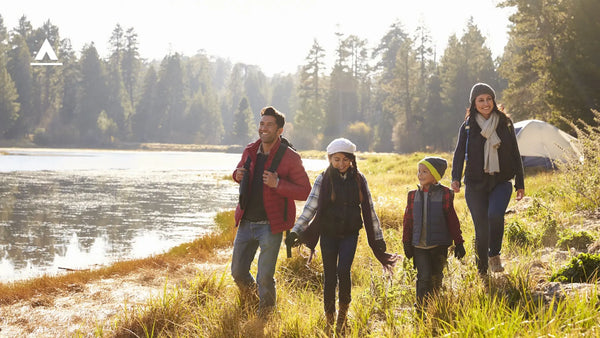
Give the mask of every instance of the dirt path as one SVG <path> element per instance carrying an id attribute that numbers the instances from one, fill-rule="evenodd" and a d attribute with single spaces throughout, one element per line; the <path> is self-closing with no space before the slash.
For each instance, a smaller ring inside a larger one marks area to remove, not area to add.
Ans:
<path id="1" fill-rule="evenodd" d="M 109 333 L 114 318 L 123 313 L 124 308 L 130 309 L 137 306 L 145 305 L 150 298 L 161 296 L 164 292 L 166 285 L 168 291 L 170 286 L 182 284 L 194 278 L 199 270 L 209 272 L 221 272 L 227 270 L 230 254 L 224 253 L 209 263 L 191 263 L 181 266 L 177 270 L 168 272 L 150 269 L 145 269 L 121 276 L 99 280 L 85 284 L 75 284 L 70 286 L 68 290 L 61 291 L 58 295 L 42 295 L 10 305 L 0 306 L 0 337 L 70 337 L 78 332 L 85 336 L 94 336 L 99 332 Z"/>

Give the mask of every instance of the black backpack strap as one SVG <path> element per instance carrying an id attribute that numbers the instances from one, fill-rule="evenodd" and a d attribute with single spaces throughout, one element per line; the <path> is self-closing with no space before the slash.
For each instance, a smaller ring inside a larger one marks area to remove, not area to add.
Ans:
<path id="1" fill-rule="evenodd" d="M 251 157 L 249 156 L 248 156 L 246 161 L 244 165 L 243 164 L 244 169 L 249 170 L 251 161 Z"/>
<path id="2" fill-rule="evenodd" d="M 469 160 L 468 159 L 468 148 L 469 140 L 470 128 L 469 121 L 471 116 L 468 116 L 465 122 L 466 137 L 465 150 L 465 161 Z"/>
<path id="3" fill-rule="evenodd" d="M 279 147 L 276 153 L 268 170 L 268 171 L 273 172 L 275 172 L 280 163 L 282 159 L 284 154 L 288 147 L 288 144 L 282 142 Z M 283 200 L 285 201 L 284 206 L 284 221 L 288 220 L 287 219 L 287 197 Z M 291 255 L 291 252 L 288 251 L 288 254 Z M 290 232 L 288 231 L 287 230 L 286 235 Z"/>
<path id="4" fill-rule="evenodd" d="M 269 169 L 267 170 L 271 172 L 275 172 L 280 163 L 282 159 L 284 154 L 288 147 L 288 145 L 284 143 L 281 143 L 273 159 Z"/>

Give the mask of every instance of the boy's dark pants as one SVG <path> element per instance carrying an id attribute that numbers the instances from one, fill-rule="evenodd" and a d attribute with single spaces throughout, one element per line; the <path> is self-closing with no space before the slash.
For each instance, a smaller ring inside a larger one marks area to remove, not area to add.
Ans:
<path id="1" fill-rule="evenodd" d="M 416 293 L 418 306 L 424 303 L 425 298 L 433 292 L 437 292 L 442 287 L 443 270 L 447 263 L 448 247 L 442 245 L 429 249 L 414 248 L 414 264 L 417 271 Z"/>

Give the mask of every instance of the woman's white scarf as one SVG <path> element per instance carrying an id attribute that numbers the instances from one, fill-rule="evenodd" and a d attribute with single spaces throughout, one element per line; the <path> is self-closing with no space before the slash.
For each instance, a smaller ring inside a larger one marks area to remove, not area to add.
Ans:
<path id="1" fill-rule="evenodd" d="M 486 120 L 481 114 L 476 114 L 476 121 L 481 129 L 481 135 L 486 138 L 484 146 L 484 172 L 488 173 L 492 175 L 500 172 L 499 164 L 498 151 L 501 141 L 496 132 L 496 129 L 499 122 L 499 115 L 493 111 L 490 118 Z"/>

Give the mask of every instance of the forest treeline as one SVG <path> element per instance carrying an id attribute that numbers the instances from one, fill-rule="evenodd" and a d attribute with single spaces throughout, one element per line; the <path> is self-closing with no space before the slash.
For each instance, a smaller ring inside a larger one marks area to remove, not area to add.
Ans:
<path id="1" fill-rule="evenodd" d="M 325 50 L 316 39 L 307 49 L 305 61 L 294 74 L 265 75 L 258 66 L 240 63 L 232 64 L 227 58 L 198 54 L 189 56 L 173 53 L 160 60 L 147 61 L 140 53 L 135 27 L 125 28 L 117 24 L 109 36 L 110 55 L 101 58 L 93 42 L 78 51 L 73 50 L 68 37 L 61 36 L 59 28 L 48 20 L 40 27 L 34 28 L 26 16 L 21 17 L 16 27 L 7 28 L 0 14 L 0 140 L 32 142 L 39 146 L 74 147 L 110 147 L 131 143 L 147 142 L 243 145 L 256 138 L 257 114 L 263 106 L 272 105 L 287 115 L 286 136 L 301 150 L 320 149 L 333 138 L 343 135 L 354 140 L 361 151 L 408 152 L 420 150 L 446 151 L 452 149 L 458 128 L 463 119 L 471 86 L 478 81 L 489 83 L 497 90 L 497 97 L 515 121 L 532 118 L 542 119 L 568 129 L 565 119 L 572 121 L 580 118 L 594 125 L 592 109 L 600 109 L 600 0 L 505 0 L 499 6 L 516 8 L 511 20 L 509 40 L 502 56 L 494 59 L 485 38 L 472 19 L 467 21 L 462 36 L 451 35 L 442 54 L 436 54 L 428 28 L 422 25 L 412 32 L 406 31 L 401 22 L 393 22 L 384 36 L 371 47 L 370 42 L 357 35 L 338 32 L 334 66 L 325 67 Z M 58 56 L 61 66 L 35 66 L 31 64 L 46 38 Z"/>

